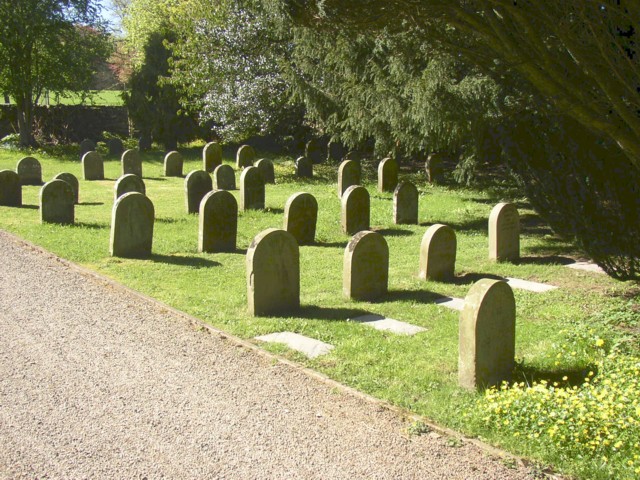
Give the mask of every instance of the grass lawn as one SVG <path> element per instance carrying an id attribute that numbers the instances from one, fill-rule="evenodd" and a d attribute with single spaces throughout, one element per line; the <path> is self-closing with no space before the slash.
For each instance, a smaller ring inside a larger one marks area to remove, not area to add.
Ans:
<path id="1" fill-rule="evenodd" d="M 457 387 L 458 312 L 433 304 L 434 298 L 443 295 L 464 298 L 474 281 L 486 275 L 507 276 L 557 285 L 559 289 L 544 293 L 514 290 L 517 308 L 516 353 L 518 360 L 517 379 L 531 386 L 533 381 L 560 382 L 556 389 L 581 389 L 591 370 L 597 379 L 606 374 L 598 362 L 618 345 L 624 358 L 636 358 L 639 306 L 637 285 L 616 281 L 604 275 L 573 270 L 561 264 L 580 255 L 572 245 L 557 238 L 514 190 L 481 190 L 427 185 L 422 172 L 401 171 L 400 179 L 414 181 L 420 192 L 420 225 L 392 225 L 392 194 L 376 192 L 375 165 L 365 165 L 365 185 L 371 195 L 371 228 L 383 234 L 390 248 L 389 294 L 375 303 L 350 301 L 342 297 L 343 256 L 349 237 L 340 231 L 340 202 L 336 193 L 337 165 L 315 165 L 315 179 L 301 181 L 293 176 L 294 158 L 275 157 L 277 185 L 267 185 L 265 211 L 240 212 L 238 227 L 238 250 L 234 253 L 198 254 L 198 216 L 186 214 L 182 178 L 163 178 L 161 152 L 144 153 L 143 174 L 148 196 L 155 206 L 153 257 L 143 260 L 111 258 L 108 252 L 114 181 L 121 175 L 119 159 L 105 158 L 105 181 L 83 181 L 75 150 L 49 152 L 30 153 L 42 162 L 45 182 L 60 172 L 71 172 L 80 179 L 80 204 L 76 206 L 76 226 L 40 225 L 37 197 L 40 187 L 23 186 L 23 208 L 0 207 L 0 226 L 65 258 L 88 267 L 244 339 L 279 331 L 293 331 L 335 345 L 334 351 L 311 361 L 281 345 L 260 345 L 351 386 L 470 435 L 478 436 L 513 452 L 554 464 L 560 470 L 587 478 L 633 478 L 640 464 L 632 440 L 607 455 L 606 462 L 599 456 L 563 448 L 562 442 L 524 430 L 522 436 L 496 426 L 495 418 L 486 416 L 492 404 L 509 401 L 506 395 L 490 402 L 484 394 L 466 392 Z M 288 197 L 299 190 L 313 194 L 320 204 L 315 245 L 300 247 L 302 309 L 288 317 L 252 318 L 247 314 L 245 250 L 255 235 L 269 227 L 283 228 L 283 208 Z M 458 247 L 455 282 L 447 283 L 420 280 L 417 275 L 421 239 L 429 224 L 446 223 L 456 231 Z M 522 228 L 521 263 L 492 263 L 488 258 L 487 220 L 492 207 L 501 200 L 515 201 L 520 211 Z M 413 336 L 400 336 L 375 330 L 349 320 L 370 312 L 424 327 L 427 331 Z M 184 173 L 201 168 L 200 148 L 184 148 Z M 0 169 L 13 169 L 25 152 L 0 149 Z M 639 436 L 640 407 L 636 408 L 634 431 Z M 231 152 L 225 152 L 225 162 L 232 162 Z"/>
<path id="2" fill-rule="evenodd" d="M 76 105 L 99 106 L 123 106 L 123 101 L 121 95 L 123 91 L 117 90 L 94 90 L 86 97 L 74 92 L 68 92 L 63 95 L 50 94 L 49 99 L 49 105 Z M 42 105 L 46 104 L 46 99 L 41 97 L 39 104 Z"/>

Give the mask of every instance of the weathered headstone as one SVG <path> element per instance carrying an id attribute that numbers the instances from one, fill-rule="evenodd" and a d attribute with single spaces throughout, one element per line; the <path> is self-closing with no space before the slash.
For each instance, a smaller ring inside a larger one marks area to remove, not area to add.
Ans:
<path id="1" fill-rule="evenodd" d="M 265 316 L 276 314 L 292 312 L 298 309 L 300 305 L 300 284 L 299 247 L 294 237 L 286 231 L 277 229 L 267 229 L 256 236 L 249 247 L 246 256 L 247 295 L 249 311 L 252 316 Z"/>
<path id="2" fill-rule="evenodd" d="M 124 148 L 122 140 L 118 138 L 112 138 L 107 140 L 108 152 L 110 156 L 121 157 L 124 151 Z"/>
<path id="3" fill-rule="evenodd" d="M 77 204 L 79 203 L 79 182 L 76 176 L 70 173 L 65 172 L 55 175 L 54 179 L 62 180 L 68 183 L 72 188 L 74 195 L 74 203 Z"/>
<path id="4" fill-rule="evenodd" d="M 418 224 L 419 198 L 419 194 L 416 186 L 410 182 L 401 182 L 396 188 L 394 192 L 393 202 L 394 220 L 394 224 Z"/>
<path id="5" fill-rule="evenodd" d="M 185 194 L 185 204 L 187 213 L 199 213 L 200 203 L 205 195 L 213 189 L 212 180 L 208 172 L 201 170 L 196 170 L 191 172 L 186 176 L 184 184 Z"/>
<path id="6" fill-rule="evenodd" d="M 275 184 L 275 179 L 274 166 L 272 161 L 268 159 L 259 159 L 255 164 L 256 168 L 261 172 L 262 177 L 265 184 Z"/>
<path id="7" fill-rule="evenodd" d="M 144 134 L 139 137 L 138 144 L 138 150 L 141 152 L 145 151 L 150 149 L 152 145 L 152 139 L 150 135 Z"/>
<path id="8" fill-rule="evenodd" d="M 341 224 L 343 232 L 350 235 L 353 235 L 360 231 L 369 229 L 370 223 L 370 197 L 366 188 L 357 185 L 353 185 L 346 190 L 343 195 L 341 201 L 342 208 L 341 213 Z"/>
<path id="9" fill-rule="evenodd" d="M 208 142 L 204 147 L 202 152 L 203 166 L 203 170 L 204 170 L 210 173 L 214 171 L 217 166 L 221 165 L 222 161 L 222 148 L 220 144 L 216 142 Z"/>
<path id="10" fill-rule="evenodd" d="M 209 192 L 205 195 L 200 204 L 199 211 L 199 236 L 198 251 L 211 253 L 216 252 L 231 252 L 235 251 L 236 247 L 238 212 L 238 205 L 234 196 L 229 192 L 225 190 L 218 190 Z"/>
<path id="11" fill-rule="evenodd" d="M 236 184 L 235 173 L 233 169 L 230 165 L 224 164 L 215 168 L 213 174 L 213 188 L 217 190 L 236 190 Z"/>
<path id="12" fill-rule="evenodd" d="M 42 168 L 40 162 L 35 158 L 27 156 L 18 161 L 16 171 L 20 179 L 21 185 L 42 185 Z"/>
<path id="13" fill-rule="evenodd" d="M 299 245 L 309 245 L 314 244 L 318 210 L 318 203 L 314 196 L 308 193 L 302 192 L 298 192 L 289 197 L 285 205 L 284 220 L 284 229 L 293 235 Z"/>
<path id="14" fill-rule="evenodd" d="M 394 191 L 398 183 L 398 165 L 396 160 L 391 158 L 385 158 L 378 164 L 378 191 L 383 192 L 390 192 Z"/>
<path id="15" fill-rule="evenodd" d="M 313 163 L 306 157 L 300 157 L 296 160 L 295 167 L 295 173 L 297 177 L 302 178 L 313 178 Z"/>
<path id="16" fill-rule="evenodd" d="M 118 178 L 114 186 L 114 200 L 116 200 L 121 196 L 127 193 L 131 192 L 135 192 L 140 193 L 144 195 L 146 194 L 146 188 L 144 182 L 142 178 L 136 175 L 132 174 L 125 174 Z"/>
<path id="17" fill-rule="evenodd" d="M 0 206 L 22 206 L 22 187 L 19 176 L 16 172 L 9 170 L 2 170 L 0 173 Z"/>
<path id="18" fill-rule="evenodd" d="M 40 209 L 41 223 L 74 224 L 74 196 L 72 188 L 66 181 L 55 179 L 44 184 L 40 191 Z"/>
<path id="19" fill-rule="evenodd" d="M 142 162 L 141 157 L 138 151 L 133 149 L 129 149 L 124 152 L 121 157 L 122 175 L 133 174 L 138 176 L 142 179 Z"/>
<path id="20" fill-rule="evenodd" d="M 444 176 L 444 162 L 448 159 L 448 155 L 445 153 L 430 153 L 425 164 L 425 172 L 426 172 L 428 181 L 433 184 L 439 184 L 443 182 Z"/>
<path id="21" fill-rule="evenodd" d="M 256 156 L 255 150 L 249 145 L 243 145 L 237 150 L 236 161 L 236 165 L 237 169 L 241 169 L 246 167 L 253 166 Z"/>
<path id="22" fill-rule="evenodd" d="M 264 209 L 265 205 L 265 186 L 261 175 L 259 171 L 256 167 L 251 166 L 245 168 L 240 177 L 240 209 L 243 211 L 251 209 Z"/>
<path id="23" fill-rule="evenodd" d="M 79 147 L 79 157 L 81 160 L 86 153 L 91 151 L 95 151 L 97 146 L 95 142 L 93 140 L 89 139 L 85 139 L 80 142 Z"/>
<path id="24" fill-rule="evenodd" d="M 305 157 L 309 159 L 313 164 L 319 164 L 323 162 L 324 158 L 324 154 L 319 140 L 315 139 L 311 139 L 306 143 L 305 148 Z"/>
<path id="25" fill-rule="evenodd" d="M 389 251 L 387 243 L 381 234 L 370 231 L 362 231 L 353 236 L 346 248 L 344 255 L 343 280 L 343 292 L 346 297 L 356 300 L 372 300 L 386 294 L 388 287 Z"/>
<path id="26" fill-rule="evenodd" d="M 498 262 L 505 261 L 515 261 L 519 259 L 520 253 L 519 241 L 520 233 L 519 216 L 516 206 L 510 203 L 498 203 L 492 210 L 490 215 L 488 228 L 489 232 L 489 258 Z"/>
<path id="27" fill-rule="evenodd" d="M 113 205 L 110 240 L 110 256 L 139 258 L 151 255 L 153 234 L 154 216 L 154 206 L 149 198 L 139 192 L 129 192 L 119 197 Z"/>
<path id="28" fill-rule="evenodd" d="M 84 154 L 82 158 L 83 178 L 88 181 L 95 180 L 104 180 L 104 165 L 103 160 L 101 156 L 97 151 L 91 151 Z"/>
<path id="29" fill-rule="evenodd" d="M 182 177 L 183 173 L 183 160 L 182 156 L 179 152 L 175 151 L 170 151 L 165 155 L 164 162 L 164 176 L 169 177 Z"/>
<path id="30" fill-rule="evenodd" d="M 331 140 L 327 146 L 327 159 L 330 163 L 331 161 L 336 162 L 342 161 L 346 154 L 346 150 L 343 145 L 339 142 Z"/>
<path id="31" fill-rule="evenodd" d="M 360 166 L 358 162 L 354 160 L 345 160 L 340 165 L 338 171 L 338 196 L 341 198 L 347 189 L 352 186 L 360 184 Z"/>
<path id="32" fill-rule="evenodd" d="M 457 245 L 456 236 L 454 231 L 451 227 L 440 224 L 434 224 L 427 230 L 422 239 L 420 251 L 419 272 L 420 278 L 427 280 L 433 280 L 440 281 L 452 279 L 454 275 Z"/>
<path id="33" fill-rule="evenodd" d="M 481 279 L 473 285 L 466 296 L 459 324 L 459 365 L 458 369 L 459 385 L 464 388 L 472 390 L 496 386 L 502 382 L 510 380 L 514 369 L 516 312 L 514 296 L 512 290 L 503 280 Z"/>

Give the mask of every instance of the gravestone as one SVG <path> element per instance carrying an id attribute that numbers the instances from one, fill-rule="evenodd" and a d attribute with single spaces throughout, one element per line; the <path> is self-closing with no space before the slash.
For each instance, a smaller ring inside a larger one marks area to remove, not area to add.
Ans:
<path id="1" fill-rule="evenodd" d="M 510 203 L 498 203 L 492 210 L 489 219 L 489 258 L 498 262 L 507 261 L 518 261 L 520 254 L 519 240 L 520 234 L 519 216 L 516 206 Z"/>
<path id="2" fill-rule="evenodd" d="M 433 184 L 439 184 L 443 182 L 444 178 L 444 164 L 448 157 L 447 153 L 430 153 L 425 164 L 425 172 L 426 172 L 428 181 Z"/>
<path id="3" fill-rule="evenodd" d="M 152 145 L 152 139 L 150 135 L 140 135 L 138 142 L 138 150 L 141 152 L 145 151 L 150 149 Z"/>
<path id="4" fill-rule="evenodd" d="M 275 179 L 274 166 L 271 160 L 267 159 L 261 159 L 257 161 L 255 165 L 261 173 L 263 180 L 265 184 L 275 184 Z"/>
<path id="5" fill-rule="evenodd" d="M 237 150 L 236 161 L 236 165 L 237 169 L 241 169 L 247 167 L 252 166 L 256 156 L 255 150 L 251 146 L 247 145 L 243 145 Z"/>
<path id="6" fill-rule="evenodd" d="M 306 143 L 305 148 L 305 157 L 309 159 L 313 164 L 319 164 L 323 162 L 324 158 L 324 154 L 322 150 L 320 142 L 316 139 L 311 139 Z"/>
<path id="7" fill-rule="evenodd" d="M 265 316 L 275 314 L 285 314 L 299 309 L 300 303 L 300 286 L 299 247 L 294 237 L 286 231 L 277 229 L 267 229 L 256 236 L 247 250 L 246 261 L 247 293 L 249 311 L 252 316 Z"/>
<path id="8" fill-rule="evenodd" d="M 230 165 L 224 164 L 215 168 L 213 174 L 213 188 L 217 190 L 236 190 L 236 184 L 235 173 L 233 169 Z"/>
<path id="9" fill-rule="evenodd" d="M 118 138 L 112 138 L 107 140 L 108 152 L 110 156 L 121 157 L 124 151 L 123 141 Z"/>
<path id="10" fill-rule="evenodd" d="M 129 149 L 124 152 L 121 157 L 122 175 L 133 174 L 138 176 L 142 179 L 142 162 L 141 157 L 138 151 L 133 149 Z"/>
<path id="11" fill-rule="evenodd" d="M 343 145 L 339 142 L 333 140 L 328 142 L 327 149 L 327 159 L 330 163 L 331 161 L 336 162 L 342 161 L 346 154 L 346 151 Z"/>
<path id="12" fill-rule="evenodd" d="M 419 270 L 419 275 L 420 279 L 442 281 L 452 279 L 454 275 L 457 244 L 455 232 L 451 227 L 440 224 L 434 224 L 428 228 L 422 239 L 420 251 Z"/>
<path id="13" fill-rule="evenodd" d="M 212 180 L 208 172 L 201 170 L 196 170 L 191 172 L 186 176 L 184 184 L 185 194 L 185 204 L 187 213 L 199 213 L 200 203 L 205 195 L 213 189 Z"/>
<path id="14" fill-rule="evenodd" d="M 72 188 L 74 196 L 74 203 L 77 204 L 79 203 L 79 182 L 76 176 L 70 173 L 65 172 L 55 175 L 54 179 L 62 180 L 68 183 Z"/>
<path id="15" fill-rule="evenodd" d="M 393 192 L 397 186 L 398 182 L 398 165 L 395 159 L 389 158 L 385 158 L 378 164 L 378 191 L 383 192 Z"/>
<path id="16" fill-rule="evenodd" d="M 341 198 L 346 190 L 351 186 L 360 184 L 360 166 L 358 162 L 354 160 L 345 160 L 340 165 L 338 171 L 338 196 Z"/>
<path id="17" fill-rule="evenodd" d="M 298 192 L 289 197 L 285 205 L 284 220 L 284 229 L 293 235 L 299 245 L 309 245 L 314 244 L 318 210 L 318 203 L 314 196 L 308 193 L 302 192 Z"/>
<path id="18" fill-rule="evenodd" d="M 165 155 L 164 162 L 164 176 L 169 177 L 182 177 L 183 173 L 183 160 L 182 155 L 178 152 L 174 150 L 169 152 Z"/>
<path id="19" fill-rule="evenodd" d="M 19 176 L 16 172 L 9 170 L 2 170 L 0 173 L 0 206 L 22 206 L 22 187 Z"/>
<path id="20" fill-rule="evenodd" d="M 82 158 L 83 178 L 88 181 L 99 180 L 104 180 L 104 167 L 103 160 L 101 156 L 97 151 L 91 151 L 84 154 Z"/>
<path id="21" fill-rule="evenodd" d="M 401 182 L 396 188 L 394 192 L 393 202 L 394 222 L 396 224 L 418 224 L 419 198 L 419 194 L 416 186 L 410 182 Z"/>
<path id="22" fill-rule="evenodd" d="M 66 182 L 58 179 L 54 179 L 44 184 L 40 191 L 40 209 L 41 223 L 74 224 L 74 195 L 72 187 Z"/>
<path id="23" fill-rule="evenodd" d="M 144 182 L 142 178 L 136 175 L 132 174 L 125 174 L 118 178 L 114 186 L 114 201 L 123 195 L 130 192 L 135 192 L 140 193 L 144 195 L 146 194 L 146 190 Z"/>
<path id="24" fill-rule="evenodd" d="M 296 160 L 295 167 L 295 173 L 297 177 L 302 178 L 313 178 L 313 163 L 306 157 L 300 157 Z"/>
<path id="25" fill-rule="evenodd" d="M 199 211 L 199 232 L 198 251 L 211 253 L 216 252 L 234 252 L 236 248 L 238 213 L 238 205 L 234 196 L 229 192 L 225 190 L 217 190 L 209 192 L 205 195 L 200 204 Z"/>
<path id="26" fill-rule="evenodd" d="M 86 153 L 91 151 L 95 151 L 97 147 L 96 143 L 92 140 L 88 139 L 85 139 L 80 142 L 79 147 L 79 157 L 81 160 Z"/>
<path id="27" fill-rule="evenodd" d="M 343 195 L 341 201 L 342 210 L 341 213 L 341 224 L 343 232 L 350 235 L 353 235 L 360 231 L 369 229 L 370 217 L 370 199 L 368 191 L 362 186 L 355 185 L 348 188 Z"/>
<path id="28" fill-rule="evenodd" d="M 222 164 L 222 148 L 220 144 L 216 142 L 208 142 L 204 147 L 202 152 L 203 166 L 203 170 L 210 173 L 214 171 L 216 167 Z"/>
<path id="29" fill-rule="evenodd" d="M 35 158 L 27 156 L 18 161 L 16 169 L 16 173 L 19 175 L 21 185 L 42 185 L 42 168 L 40 162 Z"/>
<path id="30" fill-rule="evenodd" d="M 264 209 L 265 205 L 265 186 L 260 173 L 256 167 L 251 166 L 245 168 L 242 173 L 240 179 L 240 209 L 243 211 L 251 209 Z"/>
<path id="31" fill-rule="evenodd" d="M 489 279 L 481 279 L 472 286 L 465 299 L 459 322 L 459 365 L 458 370 L 459 386 L 472 390 L 496 386 L 502 382 L 510 380 L 514 369 L 516 312 L 514 296 L 512 290 L 504 281 Z"/>
<path id="32" fill-rule="evenodd" d="M 372 300 L 386 294 L 388 287 L 389 253 L 387 242 L 381 234 L 370 231 L 362 231 L 353 236 L 346 248 L 344 255 L 343 278 L 343 292 L 345 297 L 357 300 Z"/>
<path id="33" fill-rule="evenodd" d="M 151 255 L 153 234 L 154 216 L 154 207 L 150 199 L 141 193 L 135 192 L 130 192 L 124 194 L 117 199 L 113 206 L 112 215 L 110 241 L 110 256 L 138 258 L 146 257 Z"/>

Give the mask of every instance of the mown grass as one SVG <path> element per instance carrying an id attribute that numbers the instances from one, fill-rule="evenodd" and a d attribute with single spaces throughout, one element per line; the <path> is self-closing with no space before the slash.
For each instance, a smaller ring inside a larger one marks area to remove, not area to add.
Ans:
<path id="1" fill-rule="evenodd" d="M 392 225 L 392 195 L 375 191 L 375 165 L 365 166 L 365 184 L 371 195 L 371 226 L 385 236 L 390 248 L 390 293 L 375 303 L 349 301 L 342 296 L 342 269 L 344 249 L 349 239 L 340 229 L 340 202 L 336 194 L 337 165 L 315 166 L 316 178 L 302 181 L 293 176 L 293 157 L 275 157 L 277 184 L 267 186 L 266 210 L 240 213 L 237 252 L 204 255 L 197 252 L 198 216 L 186 214 L 182 178 L 162 178 L 162 154 L 157 151 L 144 154 L 143 178 L 156 210 L 153 257 L 141 261 L 108 257 L 108 249 L 114 180 L 121 174 L 119 160 L 106 157 L 104 181 L 80 181 L 80 204 L 76 206 L 76 226 L 40 225 L 37 207 L 39 187 L 23 187 L 24 208 L 0 207 L 0 228 L 11 231 L 63 257 L 86 266 L 245 339 L 278 331 L 292 331 L 336 345 L 331 354 L 311 360 L 277 345 L 260 345 L 322 372 L 339 381 L 465 433 L 479 436 L 514 452 L 529 455 L 586 478 L 634 478 L 633 457 L 612 458 L 606 462 L 566 451 L 551 440 L 522 434 L 520 438 L 484 420 L 488 412 L 487 397 L 457 388 L 458 313 L 431 303 L 440 295 L 464 297 L 473 282 L 484 276 L 507 276 L 554 284 L 561 288 L 541 295 L 516 289 L 518 380 L 529 383 L 535 380 L 552 381 L 566 376 L 578 386 L 595 364 L 596 339 L 605 339 L 608 346 L 625 345 L 627 357 L 635 352 L 638 313 L 625 317 L 623 324 L 608 321 L 607 312 L 625 312 L 639 301 L 635 285 L 614 281 L 607 276 L 567 269 L 561 264 L 580 254 L 571 245 L 556 238 L 531 209 L 526 198 L 513 197 L 508 191 L 429 186 L 420 172 L 401 171 L 401 178 L 415 181 L 420 191 L 420 226 Z M 284 317 L 250 318 L 246 310 L 245 250 L 255 235 L 268 227 L 282 228 L 284 203 L 292 193 L 304 190 L 316 196 L 320 207 L 315 245 L 301 247 L 301 310 Z M 455 229 L 458 241 L 457 276 L 453 283 L 421 281 L 417 276 L 420 241 L 427 228 L 434 223 L 446 223 Z M 492 206 L 502 199 L 517 202 L 522 220 L 521 262 L 497 264 L 488 260 L 487 219 Z M 81 167 L 75 151 L 61 149 L 31 153 L 42 162 L 45 181 L 64 170 L 82 178 Z M 426 331 L 409 338 L 371 329 L 349 319 L 371 312 L 424 327 Z M 185 159 L 184 173 L 201 168 L 200 149 L 182 149 Z M 0 169 L 12 169 L 25 152 L 0 150 Z M 567 344 L 575 345 L 575 354 L 565 352 Z M 225 161 L 232 163 L 231 152 L 225 152 Z"/>
<path id="2" fill-rule="evenodd" d="M 47 97 L 43 96 L 38 103 L 41 105 L 76 105 L 99 106 L 119 106 L 123 105 L 122 90 L 92 90 L 85 95 L 74 92 L 66 92 L 63 94 L 51 94 Z M 11 98 L 9 103 L 14 103 Z"/>

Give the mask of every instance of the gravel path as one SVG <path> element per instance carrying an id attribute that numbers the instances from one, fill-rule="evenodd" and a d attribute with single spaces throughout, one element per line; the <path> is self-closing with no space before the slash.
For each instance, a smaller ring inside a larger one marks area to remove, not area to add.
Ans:
<path id="1" fill-rule="evenodd" d="M 299 369 L 244 348 L 231 339 L 224 339 L 157 304 L 112 284 L 84 273 L 0 231 L 0 472 L 0 478 L 206 478 L 398 479 L 413 478 L 519 479 L 530 478 L 524 468 L 509 469 L 468 442 L 459 447 L 447 446 L 447 438 L 434 434 L 407 437 L 405 425 L 396 412 L 312 378 Z"/>

